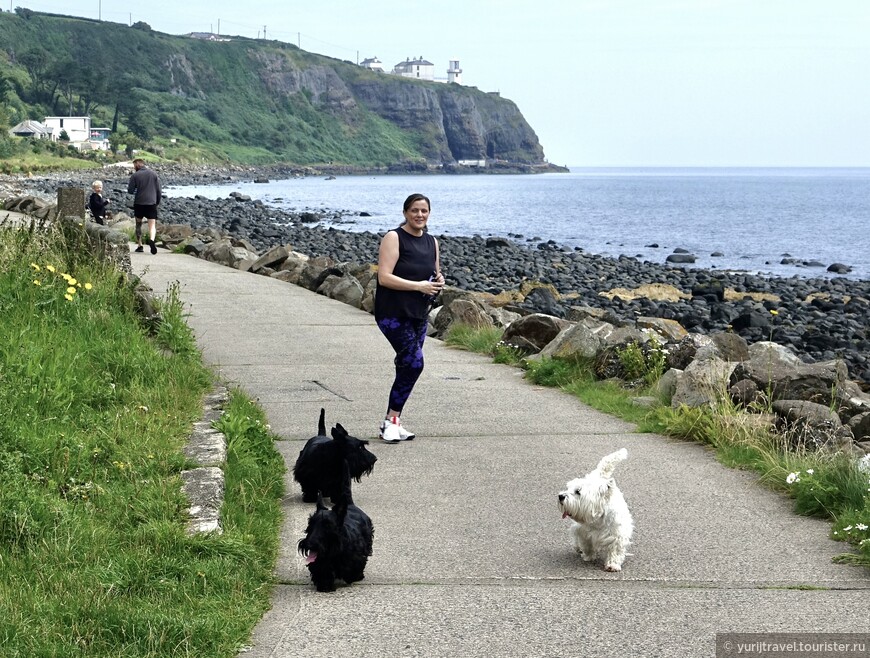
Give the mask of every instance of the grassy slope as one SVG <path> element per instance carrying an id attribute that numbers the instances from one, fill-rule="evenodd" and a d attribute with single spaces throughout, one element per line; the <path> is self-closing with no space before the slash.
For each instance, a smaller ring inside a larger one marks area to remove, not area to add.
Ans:
<path id="1" fill-rule="evenodd" d="M 69 245 L 53 230 L 30 232 L 0 227 L 0 473 L 0 653 L 5 657 L 85 655 L 90 656 L 232 656 L 242 647 L 268 604 L 280 514 L 283 462 L 257 409 L 237 393 L 220 423 L 229 440 L 223 536 L 186 536 L 186 503 L 180 491 L 180 471 L 188 465 L 180 450 L 193 422 L 201 418 L 203 394 L 211 389 L 211 375 L 203 366 L 173 289 L 163 302 L 164 321 L 153 338 L 138 318 L 131 289 L 116 272 L 87 257 L 81 245 Z"/>

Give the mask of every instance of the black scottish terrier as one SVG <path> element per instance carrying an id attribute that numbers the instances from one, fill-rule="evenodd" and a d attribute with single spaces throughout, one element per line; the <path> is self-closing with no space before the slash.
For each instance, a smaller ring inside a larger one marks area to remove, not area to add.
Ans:
<path id="1" fill-rule="evenodd" d="M 338 498 L 338 502 L 330 509 L 323 502 L 322 496 L 318 495 L 316 511 L 309 517 L 305 537 L 298 542 L 298 552 L 305 556 L 311 578 L 318 592 L 335 592 L 335 579 L 341 579 L 348 584 L 362 580 L 368 558 L 372 555 L 374 531 L 373 525 L 369 517 L 353 503 L 349 471 L 345 468 L 343 492 Z"/>
<path id="2" fill-rule="evenodd" d="M 319 493 L 335 502 L 343 492 L 344 463 L 348 465 L 350 477 L 359 482 L 362 476 L 370 474 L 378 458 L 366 448 L 369 442 L 350 436 L 340 423 L 331 430 L 332 439 L 326 436 L 325 421 L 325 410 L 321 408 L 317 435 L 308 440 L 300 453 L 293 470 L 294 478 L 301 486 L 304 502 L 316 502 Z"/>

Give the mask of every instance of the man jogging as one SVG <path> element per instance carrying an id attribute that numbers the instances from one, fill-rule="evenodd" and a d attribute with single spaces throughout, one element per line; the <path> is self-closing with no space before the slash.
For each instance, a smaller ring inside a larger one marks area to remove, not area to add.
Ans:
<path id="1" fill-rule="evenodd" d="M 148 220 L 149 237 L 148 242 L 152 254 L 156 254 L 157 250 L 155 242 L 156 233 L 157 208 L 162 198 L 160 182 L 156 173 L 145 165 L 144 159 L 135 159 L 133 163 L 135 171 L 130 177 L 128 187 L 128 194 L 134 194 L 134 207 L 135 229 L 137 245 L 136 252 L 143 252 L 142 235 L 142 224 L 144 219 Z"/>

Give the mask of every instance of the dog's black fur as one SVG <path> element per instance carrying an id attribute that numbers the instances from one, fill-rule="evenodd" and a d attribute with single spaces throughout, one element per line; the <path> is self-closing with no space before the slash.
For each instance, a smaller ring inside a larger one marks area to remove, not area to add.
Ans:
<path id="1" fill-rule="evenodd" d="M 350 584 L 363 579 L 368 557 L 372 555 L 374 530 L 371 520 L 352 500 L 350 476 L 346 466 L 343 491 L 335 505 L 330 509 L 324 505 L 322 496 L 318 495 L 316 511 L 309 517 L 305 537 L 298 542 L 298 552 L 305 556 L 312 581 L 319 592 L 330 592 L 335 590 L 335 580 L 339 578 Z"/>
<path id="2" fill-rule="evenodd" d="M 318 429 L 318 434 L 307 441 L 300 453 L 293 470 L 294 478 L 301 486 L 304 502 L 316 502 L 319 493 L 335 502 L 343 491 L 343 477 L 345 461 L 348 466 L 351 478 L 359 482 L 363 476 L 371 473 L 378 458 L 366 448 L 369 442 L 350 436 L 340 423 L 331 430 L 332 439 L 326 436 L 325 421 L 325 410 L 321 408 Z"/>

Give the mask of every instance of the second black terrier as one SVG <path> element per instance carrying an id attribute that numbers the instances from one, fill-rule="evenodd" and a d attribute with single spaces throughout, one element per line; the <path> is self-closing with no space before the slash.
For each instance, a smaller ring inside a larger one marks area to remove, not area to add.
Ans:
<path id="1" fill-rule="evenodd" d="M 371 473 L 378 458 L 366 448 L 369 442 L 349 435 L 340 423 L 331 430 L 332 439 L 326 436 L 325 419 L 325 410 L 321 408 L 318 427 L 318 435 L 308 440 L 300 453 L 293 470 L 294 478 L 301 486 L 304 502 L 315 502 L 320 491 L 324 497 L 329 497 L 335 502 L 343 491 L 344 465 L 346 461 L 351 478 L 359 482 L 363 476 Z"/>
<path id="2" fill-rule="evenodd" d="M 374 530 L 370 517 L 353 503 L 349 475 L 345 477 L 344 492 L 331 510 L 323 502 L 322 497 L 318 496 L 316 511 L 309 517 L 305 537 L 298 542 L 298 551 L 305 557 L 312 581 L 319 592 L 330 592 L 335 590 L 335 579 L 342 579 L 348 584 L 362 580 L 368 558 L 372 555 Z"/>

